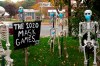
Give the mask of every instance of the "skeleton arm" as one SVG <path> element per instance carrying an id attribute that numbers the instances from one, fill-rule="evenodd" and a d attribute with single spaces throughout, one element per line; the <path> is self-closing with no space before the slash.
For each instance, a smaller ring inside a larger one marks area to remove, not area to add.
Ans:
<path id="1" fill-rule="evenodd" d="M 95 23 L 97 27 L 96 33 L 99 33 L 99 27 L 98 22 L 95 22 Z"/>
<path id="2" fill-rule="evenodd" d="M 8 25 L 6 25 L 6 29 L 7 31 L 6 35 L 7 35 L 6 41 L 6 45 L 7 51 L 6 49 L 5 54 L 6 66 L 12 66 L 13 60 L 13 58 L 12 60 L 10 56 L 11 54 L 11 50 L 8 48 L 10 48 L 9 35 L 9 30 Z"/>
<path id="3" fill-rule="evenodd" d="M 97 28 L 96 31 L 96 40 L 97 48 L 99 48 L 99 44 L 97 39 L 99 38 L 97 37 L 99 33 L 99 26 L 98 22 L 95 22 Z"/>

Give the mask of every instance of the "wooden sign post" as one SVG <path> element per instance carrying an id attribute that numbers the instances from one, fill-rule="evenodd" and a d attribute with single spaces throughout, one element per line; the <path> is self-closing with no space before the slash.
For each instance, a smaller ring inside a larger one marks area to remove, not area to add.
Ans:
<path id="1" fill-rule="evenodd" d="M 25 48 L 25 66 L 28 66 L 28 48 Z"/>

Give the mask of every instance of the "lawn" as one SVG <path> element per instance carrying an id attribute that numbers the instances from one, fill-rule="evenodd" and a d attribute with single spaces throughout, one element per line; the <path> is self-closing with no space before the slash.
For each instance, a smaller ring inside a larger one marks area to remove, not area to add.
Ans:
<path id="1" fill-rule="evenodd" d="M 44 37 L 46 38 L 40 38 L 40 42 L 39 44 L 34 46 L 30 46 L 28 49 L 29 53 L 28 60 L 28 66 L 84 66 L 84 59 L 83 52 L 79 52 L 79 48 L 78 50 L 79 45 L 78 38 L 71 37 L 67 37 L 64 41 L 66 40 L 67 51 L 66 49 L 67 53 L 68 51 L 68 56 L 70 57 L 66 58 L 65 55 L 63 55 L 62 56 L 60 59 L 58 52 L 58 45 L 59 44 L 55 43 L 55 48 L 54 53 L 52 52 L 50 52 L 50 47 L 48 43 L 49 37 Z M 10 40 L 11 46 L 12 51 L 11 58 L 14 59 L 14 66 L 24 66 L 25 63 L 24 62 L 25 56 L 24 49 L 16 50 L 13 49 L 13 36 L 10 36 Z M 91 60 L 90 62 L 92 61 L 93 57 L 92 59 L 93 56 L 91 54 L 90 60 Z M 3 42 L 3 46 L 5 44 L 4 40 Z M 93 63 L 91 63 L 89 63 L 91 64 Z M 91 66 L 93 65 L 89 65 Z"/>

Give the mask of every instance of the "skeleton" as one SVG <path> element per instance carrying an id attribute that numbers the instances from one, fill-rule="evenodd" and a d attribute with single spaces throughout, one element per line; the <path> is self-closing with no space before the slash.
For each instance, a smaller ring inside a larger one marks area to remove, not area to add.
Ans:
<path id="1" fill-rule="evenodd" d="M 84 53 L 84 65 L 88 66 L 87 65 L 87 61 L 88 63 L 86 55 L 87 52 L 91 52 L 94 53 L 94 58 L 93 65 L 96 66 L 97 66 L 96 59 L 96 49 L 99 48 L 99 43 L 98 45 L 97 37 L 96 37 L 99 30 L 99 27 L 98 22 L 94 21 L 96 22 L 92 22 L 91 19 L 92 11 L 90 10 L 86 10 L 84 13 L 84 15 L 86 19 L 87 22 L 80 22 L 79 25 L 79 38 L 80 48 Z M 93 36 L 92 37 L 92 35 L 93 35 Z"/>
<path id="2" fill-rule="evenodd" d="M 19 20 L 22 20 L 23 22 L 24 18 L 24 11 L 23 7 L 20 6 L 18 11 L 19 13 Z"/>
<path id="3" fill-rule="evenodd" d="M 65 39 L 66 39 L 67 35 L 66 36 L 67 32 L 66 34 L 66 29 L 65 25 L 66 27 L 64 20 L 65 22 L 64 16 L 64 12 L 62 11 L 58 11 L 61 13 L 57 16 L 59 16 L 59 20 L 57 21 L 59 21 L 59 25 L 61 28 L 61 29 L 60 33 L 57 34 L 58 38 L 58 44 L 59 56 L 61 57 L 63 55 L 67 56 L 65 57 L 68 58 L 68 54 L 66 50 L 67 50 L 66 43 L 67 43 Z"/>
<path id="4" fill-rule="evenodd" d="M 9 30 L 8 25 L 5 25 L 4 23 L 0 25 L 0 57 L 4 56 L 4 58 L 6 62 L 5 66 L 13 66 L 13 65 L 12 62 L 13 64 L 13 59 L 11 59 L 10 54 L 11 54 L 11 50 L 8 48 L 10 48 L 9 35 Z M 4 15 L 1 15 L 5 13 L 5 9 L 2 7 L 2 9 L 0 11 L 0 15 L 1 19 L 3 16 Z M 6 42 L 6 50 L 3 48 L 1 40 L 5 40 Z"/>
<path id="5" fill-rule="evenodd" d="M 50 51 L 52 52 L 53 51 L 54 53 L 54 46 L 56 34 L 56 30 L 54 26 L 54 19 L 55 15 L 52 11 L 51 16 L 52 22 L 53 24 L 51 25 L 53 25 L 51 29 L 50 30 L 50 38 L 48 42 L 50 45 Z"/>

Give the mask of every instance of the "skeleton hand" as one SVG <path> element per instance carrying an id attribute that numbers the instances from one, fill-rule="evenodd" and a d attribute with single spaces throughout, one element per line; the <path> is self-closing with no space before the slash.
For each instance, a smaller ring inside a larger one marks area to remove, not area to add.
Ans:
<path id="1" fill-rule="evenodd" d="M 80 2 L 83 3 L 85 1 L 83 0 Z"/>
<path id="2" fill-rule="evenodd" d="M 96 33 L 100 32 L 98 31 L 97 29 Z"/>
<path id="3" fill-rule="evenodd" d="M 77 35 L 80 37 L 82 37 L 82 34 Z"/>
<path id="4" fill-rule="evenodd" d="M 82 52 L 83 51 L 83 47 L 81 46 L 79 46 L 79 51 Z"/>

